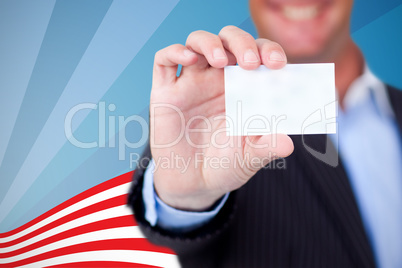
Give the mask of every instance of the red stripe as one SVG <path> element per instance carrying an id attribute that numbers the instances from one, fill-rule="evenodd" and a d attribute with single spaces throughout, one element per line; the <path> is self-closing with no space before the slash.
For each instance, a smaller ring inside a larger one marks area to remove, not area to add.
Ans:
<path id="1" fill-rule="evenodd" d="M 114 239 L 98 241 L 89 242 L 70 246 L 54 250 L 18 261 L 6 264 L 0 264 L 0 267 L 12 267 L 25 265 L 36 262 L 60 256 L 82 252 L 98 251 L 103 250 L 136 250 L 156 252 L 167 253 L 173 254 L 170 249 L 169 249 L 154 245 L 149 242 L 143 238 L 129 238 L 125 239 Z"/>
<path id="2" fill-rule="evenodd" d="M 134 221 L 134 217 L 132 215 L 128 215 L 104 220 L 92 223 L 89 223 L 57 234 L 32 244 L 30 244 L 25 247 L 12 251 L 5 253 L 0 253 L 0 258 L 7 258 L 15 256 L 35 249 L 67 238 L 91 232 L 121 227 L 133 226 Z M 86 242 L 85 240 L 80 242 Z"/>
<path id="3" fill-rule="evenodd" d="M 46 266 L 46 268 L 78 268 L 76 267 L 87 268 L 93 267 L 98 268 L 117 268 L 115 267 L 124 268 L 134 268 L 132 267 L 139 268 L 160 268 L 162 267 L 135 263 L 122 262 L 114 261 L 116 262 L 110 261 L 90 261 L 86 262 L 80 262 L 61 264 L 53 266 Z"/>
<path id="4" fill-rule="evenodd" d="M 48 211 L 40 216 L 25 224 L 13 230 L 4 233 L 0 233 L 0 238 L 8 237 L 28 228 L 39 222 L 60 211 L 80 201 L 98 193 L 103 191 L 114 187 L 131 181 L 134 172 L 129 172 L 124 174 L 104 182 L 89 189 L 75 196 L 52 209 Z"/>
<path id="5" fill-rule="evenodd" d="M 22 242 L 54 228 L 68 222 L 90 214 L 95 212 L 125 204 L 127 199 L 127 193 L 119 196 L 108 199 L 83 208 L 65 216 L 54 221 L 44 226 L 21 237 L 11 241 L 3 243 L 0 243 L 0 248 L 8 247 Z M 135 222 L 132 223 L 136 226 Z"/>
<path id="6" fill-rule="evenodd" d="M 55 257 L 71 254 L 83 252 L 107 250 L 137 250 L 175 254 L 169 249 L 153 245 L 144 238 L 125 238 L 123 239 L 113 239 L 88 242 L 83 241 L 78 244 L 60 248 L 21 260 L 12 263 L 0 264 L 0 267 L 11 267 L 24 265 Z M 43 246 L 71 237 L 91 232 L 109 229 L 136 225 L 133 215 L 127 215 L 103 220 L 95 222 L 88 223 L 52 236 L 12 252 L 4 253 L 0 254 L 1 259 L 19 255 Z M 17 244 L 72 220 L 77 219 L 95 212 L 125 204 L 127 197 L 127 193 L 122 195 L 105 200 L 73 212 L 50 223 L 22 237 L 6 243 L 0 243 L 0 248 Z M 80 201 L 103 191 L 131 181 L 133 171 L 107 181 L 88 190 L 70 199 L 28 223 L 16 229 L 6 233 L 0 234 L 0 238 L 9 236 L 17 233 Z M 96 261 L 91 261 L 72 263 L 57 265 L 57 267 L 75 267 L 79 266 L 92 267 L 157 267 L 133 263 L 113 261 L 102 262 Z"/>

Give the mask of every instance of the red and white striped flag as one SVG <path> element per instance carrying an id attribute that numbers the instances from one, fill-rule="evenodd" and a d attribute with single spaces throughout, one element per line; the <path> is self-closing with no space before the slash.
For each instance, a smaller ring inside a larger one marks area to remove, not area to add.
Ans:
<path id="1" fill-rule="evenodd" d="M 177 258 L 171 250 L 153 245 L 145 239 L 135 221 L 131 210 L 126 204 L 127 197 L 133 172 L 130 172 L 100 184 L 68 200 L 26 224 L 9 232 L 0 234 L 0 267 L 180 267 Z"/>

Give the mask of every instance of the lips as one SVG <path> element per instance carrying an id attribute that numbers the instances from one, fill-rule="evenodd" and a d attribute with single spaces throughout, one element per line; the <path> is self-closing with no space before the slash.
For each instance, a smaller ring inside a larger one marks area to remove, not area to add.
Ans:
<path id="1" fill-rule="evenodd" d="M 279 14 L 286 19 L 290 21 L 305 21 L 312 20 L 318 17 L 326 7 L 327 7 L 333 2 L 330 0 L 324 0 L 320 1 L 316 0 L 298 1 L 287 0 L 267 0 L 266 2 L 269 8 L 270 8 L 278 14 Z"/>
<path id="2" fill-rule="evenodd" d="M 318 5 L 298 6 L 285 5 L 283 6 L 282 7 L 282 12 L 283 16 L 290 20 L 296 21 L 307 20 L 313 19 L 318 16 L 319 12 L 319 7 Z"/>

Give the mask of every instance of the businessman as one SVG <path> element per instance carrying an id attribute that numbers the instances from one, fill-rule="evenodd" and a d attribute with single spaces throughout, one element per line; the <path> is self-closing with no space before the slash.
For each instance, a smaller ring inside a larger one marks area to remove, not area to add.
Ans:
<path id="1" fill-rule="evenodd" d="M 226 26 L 216 35 L 203 31 L 192 32 L 188 37 L 185 45 L 175 44 L 161 50 L 155 54 L 150 111 L 150 145 L 143 157 L 148 165 L 137 167 L 129 200 L 139 225 L 150 241 L 174 249 L 184 267 L 402 267 L 402 108 L 402 92 L 383 83 L 371 73 L 359 49 L 351 38 L 349 26 L 353 0 L 250 0 L 250 10 L 260 38 L 256 40 L 249 34 L 234 26 Z M 338 139 L 324 135 L 295 136 L 279 135 L 247 136 L 236 139 L 225 135 L 223 66 L 238 64 L 242 69 L 253 70 L 262 64 L 271 69 L 282 69 L 288 63 L 312 63 L 335 62 L 335 81 L 339 103 L 338 128 Z M 160 159 L 169 159 L 173 153 L 187 164 L 158 165 Z M 211 158 L 225 159 L 225 166 L 211 165 Z M 183 65 L 180 75 L 176 76 L 178 65 Z"/>

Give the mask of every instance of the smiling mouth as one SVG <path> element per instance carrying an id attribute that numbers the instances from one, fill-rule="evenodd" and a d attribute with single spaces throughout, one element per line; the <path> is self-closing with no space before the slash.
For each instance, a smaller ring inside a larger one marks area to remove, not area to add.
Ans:
<path id="1" fill-rule="evenodd" d="M 319 8 L 321 8 L 317 5 L 302 6 L 298 6 L 284 5 L 281 10 L 284 17 L 288 19 L 293 21 L 297 21 L 310 20 L 316 18 L 319 14 Z"/>
<path id="2" fill-rule="evenodd" d="M 273 11 L 281 16 L 287 20 L 296 22 L 307 21 L 316 19 L 328 8 L 333 4 L 333 0 L 322 0 L 318 1 L 316 0 L 296 1 L 288 0 L 290 1 L 274 0 L 266 0 L 267 6 Z"/>

